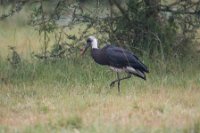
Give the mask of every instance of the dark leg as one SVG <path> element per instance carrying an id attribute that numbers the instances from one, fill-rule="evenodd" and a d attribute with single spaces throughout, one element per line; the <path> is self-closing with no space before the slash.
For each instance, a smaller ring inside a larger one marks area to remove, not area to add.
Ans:
<path id="1" fill-rule="evenodd" d="M 117 73 L 117 77 L 118 79 L 111 82 L 110 87 L 113 87 L 116 81 L 117 83 L 118 81 L 118 90 L 120 93 L 120 81 L 123 80 L 130 78 L 131 78 L 131 74 L 129 74 L 125 77 L 120 79 L 119 77 L 119 73 Z"/>
<path id="2" fill-rule="evenodd" d="M 118 71 L 117 73 L 118 85 L 118 93 L 120 93 L 120 77 Z"/>

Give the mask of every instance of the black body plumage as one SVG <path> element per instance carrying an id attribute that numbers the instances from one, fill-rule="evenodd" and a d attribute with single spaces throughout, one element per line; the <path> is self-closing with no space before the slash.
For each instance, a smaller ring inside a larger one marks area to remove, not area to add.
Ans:
<path id="1" fill-rule="evenodd" d="M 131 67 L 137 71 L 134 73 L 130 71 L 128 72 L 135 75 L 143 79 L 147 79 L 145 77 L 145 72 L 149 72 L 148 68 L 140 61 L 138 57 L 129 51 L 119 47 L 117 47 L 113 45 L 107 45 L 101 49 L 92 49 L 92 56 L 95 62 L 101 65 L 105 65 L 110 66 L 114 68 L 121 69 L 126 69 L 127 67 Z M 141 76 L 136 73 L 138 72 L 142 74 Z"/>

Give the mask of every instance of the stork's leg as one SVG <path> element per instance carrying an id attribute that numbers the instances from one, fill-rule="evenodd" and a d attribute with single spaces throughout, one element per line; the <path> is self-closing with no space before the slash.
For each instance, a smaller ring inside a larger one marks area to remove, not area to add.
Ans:
<path id="1" fill-rule="evenodd" d="M 119 78 L 111 82 L 110 87 L 113 87 L 116 81 L 117 83 L 118 81 L 118 90 L 120 93 L 120 81 L 123 80 L 130 78 L 131 78 L 131 74 L 128 74 L 127 76 L 120 79 L 119 77 L 119 73 L 117 73 L 117 78 Z"/>
<path id="2" fill-rule="evenodd" d="M 117 73 L 118 85 L 118 93 L 120 93 L 120 77 L 118 71 Z"/>

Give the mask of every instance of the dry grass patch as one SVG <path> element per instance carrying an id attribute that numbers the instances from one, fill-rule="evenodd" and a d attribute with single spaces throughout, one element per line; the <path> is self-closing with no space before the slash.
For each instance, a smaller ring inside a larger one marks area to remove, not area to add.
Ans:
<path id="1" fill-rule="evenodd" d="M 14 88 L 8 88 L 11 86 L 4 86 L 1 90 L 1 94 L 4 95 L 10 94 L 9 98 L 6 103 L 1 98 L 1 106 L 0 125 L 7 127 L 12 129 L 14 127 L 20 130 L 32 125 L 43 124 L 58 128 L 62 127 L 66 128 L 74 126 L 80 128 L 89 127 L 97 123 L 101 123 L 109 126 L 110 124 L 122 127 L 130 127 L 134 129 L 141 128 L 141 127 L 153 129 L 167 128 L 174 129 L 183 129 L 187 127 L 190 127 L 196 123 L 200 118 L 200 89 L 163 88 L 156 88 L 143 91 L 141 90 L 134 90 L 129 94 L 123 94 L 119 95 L 110 93 L 105 94 L 99 93 L 100 94 L 87 92 L 83 94 L 76 92 L 67 91 L 67 88 L 57 91 L 53 91 L 54 88 L 48 88 L 47 92 L 45 87 L 43 88 L 37 88 L 37 86 L 32 86 L 32 89 L 35 89 L 35 96 L 27 97 L 26 96 L 19 98 L 15 102 L 15 97 L 13 93 Z M 75 90 L 79 90 L 79 88 L 74 88 Z M 27 90 L 30 86 L 26 86 Z M 20 93 L 24 93 L 22 89 Z M 19 87 L 14 89 L 20 89 Z M 134 92 L 134 95 L 130 94 Z"/>

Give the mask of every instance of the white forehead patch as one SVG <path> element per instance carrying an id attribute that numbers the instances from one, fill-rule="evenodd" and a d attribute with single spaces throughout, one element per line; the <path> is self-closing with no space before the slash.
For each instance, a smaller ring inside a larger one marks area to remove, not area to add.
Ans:
<path id="1" fill-rule="evenodd" d="M 93 40 L 96 39 L 94 36 L 89 36 L 89 39 Z"/>

